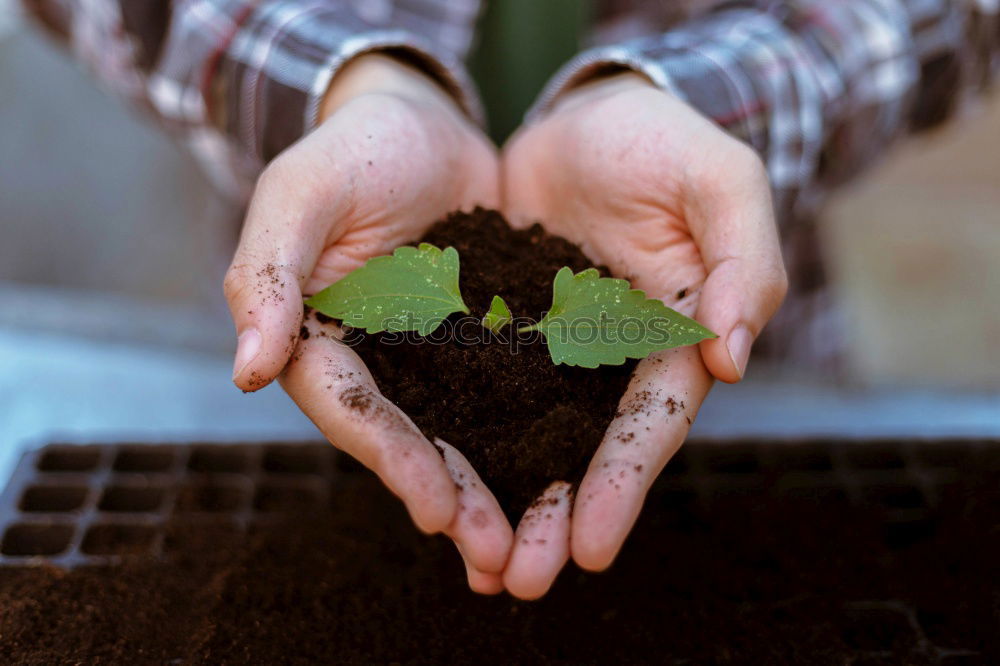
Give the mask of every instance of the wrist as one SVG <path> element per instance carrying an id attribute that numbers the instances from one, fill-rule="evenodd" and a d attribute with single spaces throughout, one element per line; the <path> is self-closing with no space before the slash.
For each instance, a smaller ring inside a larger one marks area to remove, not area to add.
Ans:
<path id="1" fill-rule="evenodd" d="M 361 55 L 351 60 L 336 74 L 320 105 L 319 118 L 320 123 L 353 99 L 366 94 L 390 94 L 414 101 L 438 105 L 461 114 L 461 109 L 458 103 L 442 86 L 438 81 L 420 69 L 390 55 L 372 52 Z"/>
<path id="2" fill-rule="evenodd" d="M 585 79 L 564 90 L 553 102 L 550 112 L 555 113 L 572 109 L 587 103 L 632 90 L 653 88 L 658 89 L 649 77 L 632 70 L 619 70 L 611 73 L 595 76 Z"/>

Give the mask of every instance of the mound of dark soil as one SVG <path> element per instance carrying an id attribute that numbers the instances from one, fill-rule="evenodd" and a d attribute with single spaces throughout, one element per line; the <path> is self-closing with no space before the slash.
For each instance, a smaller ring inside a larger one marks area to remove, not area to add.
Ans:
<path id="1" fill-rule="evenodd" d="M 553 480 L 579 481 L 615 412 L 636 362 L 590 369 L 553 364 L 543 339 L 537 335 L 513 345 L 509 326 L 496 337 L 478 324 L 496 294 L 505 300 L 515 318 L 540 319 L 551 305 L 553 276 L 565 265 L 577 272 L 593 265 L 573 243 L 547 234 L 539 225 L 515 232 L 498 212 L 478 209 L 469 214 L 457 213 L 432 227 L 421 241 L 457 249 L 461 258 L 460 287 L 472 316 L 456 313 L 423 344 L 383 344 L 384 333 L 367 336 L 355 347 L 372 372 L 382 392 L 408 414 L 429 438 L 440 437 L 463 452 L 513 520 L 518 520 L 526 508 Z"/>

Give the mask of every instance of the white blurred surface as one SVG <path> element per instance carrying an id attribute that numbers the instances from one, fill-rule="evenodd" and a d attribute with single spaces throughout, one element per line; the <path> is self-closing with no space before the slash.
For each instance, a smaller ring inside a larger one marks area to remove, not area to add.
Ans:
<path id="1" fill-rule="evenodd" d="M 235 243 L 240 213 L 214 192 L 189 154 L 147 117 L 103 91 L 70 55 L 26 20 L 0 40 L 0 280 L 102 291 L 164 304 L 220 307 L 222 274 Z M 0 24 L 12 15 L 0 11 Z"/>
<path id="2" fill-rule="evenodd" d="M 18 2 L 17 0 L 0 0 L 0 41 L 2 41 L 16 30 L 20 26 L 22 19 Z"/>
<path id="3" fill-rule="evenodd" d="M 76 442 L 139 441 L 318 439 L 318 432 L 277 385 L 253 394 L 243 394 L 230 382 L 231 360 L 225 356 L 123 343 L 104 343 L 45 332 L 0 328 L 0 423 L 2 427 L 0 446 L 0 488 L 25 447 L 63 440 Z"/>

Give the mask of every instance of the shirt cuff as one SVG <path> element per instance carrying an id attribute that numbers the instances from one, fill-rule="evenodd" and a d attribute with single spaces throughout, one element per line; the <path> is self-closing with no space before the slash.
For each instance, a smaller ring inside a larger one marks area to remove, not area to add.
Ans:
<path id="1" fill-rule="evenodd" d="M 321 101 L 336 73 L 354 57 L 376 51 L 388 51 L 405 58 L 434 76 L 475 122 L 483 124 L 483 112 L 472 82 L 457 57 L 408 31 L 370 25 L 348 8 L 332 7 L 327 3 L 290 0 L 286 2 L 271 2 L 251 12 L 237 28 L 233 37 L 221 54 L 210 83 L 210 115 L 217 126 L 241 145 L 247 156 L 264 165 L 316 126 Z"/>

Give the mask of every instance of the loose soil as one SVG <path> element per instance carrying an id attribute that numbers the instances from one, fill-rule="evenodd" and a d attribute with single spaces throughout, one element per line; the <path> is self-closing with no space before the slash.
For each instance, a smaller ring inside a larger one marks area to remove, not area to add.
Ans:
<path id="1" fill-rule="evenodd" d="M 942 505 L 909 530 L 887 529 L 878 510 L 853 508 L 844 502 L 796 496 L 777 500 L 767 490 L 723 497 L 707 507 L 689 503 L 661 480 L 617 564 L 600 576 L 567 569 L 548 596 L 534 603 L 474 595 L 466 590 L 460 559 L 446 538 L 419 535 L 398 503 L 370 473 L 354 469 L 331 482 L 333 505 L 327 510 L 300 511 L 244 535 L 219 523 L 182 523 L 173 528 L 165 561 L 129 560 L 119 568 L 64 571 L 48 568 L 0 569 L 0 653 L 5 664 L 102 663 L 167 664 L 445 663 L 986 664 L 999 661 L 1000 591 L 995 571 L 1000 549 L 1000 474 L 970 471 L 944 489 Z M 970 651 L 938 663 L 936 648 Z"/>
<path id="2" fill-rule="evenodd" d="M 602 438 L 627 385 L 635 362 L 591 369 L 554 365 L 540 335 L 512 350 L 512 346 L 479 325 L 495 294 L 503 297 L 515 318 L 540 319 L 551 306 L 553 276 L 565 265 L 578 272 L 593 265 L 577 247 L 566 240 L 546 233 L 538 224 L 524 230 L 512 230 L 498 212 L 477 209 L 470 214 L 456 213 L 431 228 L 422 240 L 440 247 L 454 246 L 460 254 L 460 288 L 474 320 L 458 312 L 430 337 L 436 344 L 384 344 L 385 334 L 363 335 L 356 349 L 368 366 L 385 396 L 406 412 L 429 438 L 439 437 L 461 450 L 491 489 L 512 520 L 517 521 L 530 503 L 554 480 L 579 481 Z M 446 335 L 448 331 L 467 332 L 469 340 Z M 510 326 L 500 334 L 510 338 Z"/>

